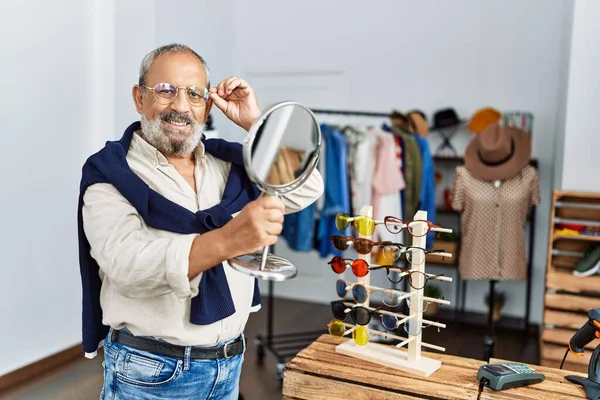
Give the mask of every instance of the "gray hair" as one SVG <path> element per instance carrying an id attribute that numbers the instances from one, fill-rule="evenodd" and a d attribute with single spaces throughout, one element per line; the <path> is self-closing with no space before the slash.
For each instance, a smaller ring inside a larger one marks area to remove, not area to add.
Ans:
<path id="1" fill-rule="evenodd" d="M 142 60 L 139 71 L 139 85 L 141 86 L 146 84 L 146 77 L 155 59 L 161 55 L 166 54 L 187 52 L 197 57 L 203 65 L 205 69 L 207 80 L 207 88 L 210 88 L 210 71 L 204 59 L 188 46 L 181 44 L 173 43 L 156 48 L 145 56 Z"/>

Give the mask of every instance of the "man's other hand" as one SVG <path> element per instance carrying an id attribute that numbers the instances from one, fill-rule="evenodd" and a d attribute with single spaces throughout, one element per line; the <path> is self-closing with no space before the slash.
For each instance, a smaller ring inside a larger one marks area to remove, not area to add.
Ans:
<path id="1" fill-rule="evenodd" d="M 218 108 L 232 121 L 247 131 L 248 131 L 255 120 L 260 116 L 261 112 L 255 92 L 247 82 L 237 77 L 230 77 L 209 90 L 209 95 L 214 104 Z"/>

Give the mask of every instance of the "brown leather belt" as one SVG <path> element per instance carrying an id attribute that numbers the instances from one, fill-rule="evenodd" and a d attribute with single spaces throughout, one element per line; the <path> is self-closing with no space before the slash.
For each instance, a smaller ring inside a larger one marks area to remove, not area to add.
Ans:
<path id="1" fill-rule="evenodd" d="M 139 350 L 181 359 L 185 358 L 185 346 L 176 345 L 148 338 L 141 337 L 137 337 L 127 332 L 117 330 L 113 330 L 111 336 L 111 341 Z M 219 346 L 213 347 L 191 347 L 190 356 L 191 359 L 213 359 L 230 358 L 236 355 L 243 353 L 245 348 L 245 338 L 241 335 L 236 338 Z"/>

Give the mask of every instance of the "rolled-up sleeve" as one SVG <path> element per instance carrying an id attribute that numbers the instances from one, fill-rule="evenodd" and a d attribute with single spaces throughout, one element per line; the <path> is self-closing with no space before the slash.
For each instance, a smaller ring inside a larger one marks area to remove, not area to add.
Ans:
<path id="1" fill-rule="evenodd" d="M 150 233 L 137 211 L 112 185 L 102 183 L 90 186 L 84 195 L 84 205 L 82 211 L 84 230 L 91 249 L 91 255 L 97 262 L 101 270 L 123 296 L 133 298 L 145 298 L 159 296 L 172 292 L 183 300 L 197 295 L 201 274 L 191 280 L 188 278 L 189 256 L 192 244 L 197 234 L 169 234 L 162 237 Z"/>
<path id="2" fill-rule="evenodd" d="M 285 213 L 287 214 L 297 212 L 305 208 L 314 202 L 322 196 L 324 191 L 324 183 L 321 175 L 318 169 L 315 168 L 303 185 L 291 192 L 282 195 L 282 200 L 285 206 Z"/>

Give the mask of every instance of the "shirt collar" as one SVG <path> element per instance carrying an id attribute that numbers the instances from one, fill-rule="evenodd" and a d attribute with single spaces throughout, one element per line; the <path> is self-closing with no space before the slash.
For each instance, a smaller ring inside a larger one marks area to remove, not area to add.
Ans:
<path id="1" fill-rule="evenodd" d="M 151 162 L 155 166 L 168 166 L 169 163 L 165 156 L 153 146 L 140 136 L 142 132 L 138 130 L 134 132 L 129 150 L 139 154 L 143 157 Z M 202 141 L 201 141 L 194 151 L 197 160 L 203 159 L 205 156 L 205 147 Z"/>

